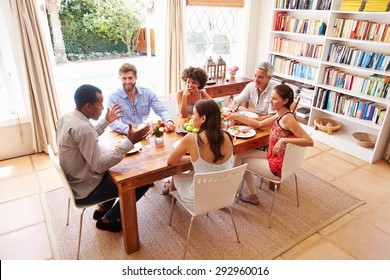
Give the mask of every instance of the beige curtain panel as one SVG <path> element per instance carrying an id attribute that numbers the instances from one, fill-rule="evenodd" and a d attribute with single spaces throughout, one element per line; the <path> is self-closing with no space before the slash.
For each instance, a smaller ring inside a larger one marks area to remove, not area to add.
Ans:
<path id="1" fill-rule="evenodd" d="M 14 15 L 18 20 L 23 49 L 26 75 L 27 75 L 29 95 L 32 115 L 32 123 L 34 139 L 34 148 L 37 153 L 43 151 L 47 152 L 48 143 L 57 152 L 55 137 L 55 125 L 60 114 L 52 72 L 48 51 L 45 44 L 45 40 L 43 32 L 39 23 L 38 12 L 35 0 L 16 0 L 10 2 Z"/>
<path id="2" fill-rule="evenodd" d="M 166 93 L 174 93 L 178 91 L 181 87 L 180 73 L 184 68 L 184 44 L 185 40 L 184 33 L 184 29 L 185 23 L 183 19 L 183 0 L 172 0 L 168 1 L 167 14 L 167 26 L 166 55 L 165 54 L 166 61 L 165 65 L 166 81 Z"/>

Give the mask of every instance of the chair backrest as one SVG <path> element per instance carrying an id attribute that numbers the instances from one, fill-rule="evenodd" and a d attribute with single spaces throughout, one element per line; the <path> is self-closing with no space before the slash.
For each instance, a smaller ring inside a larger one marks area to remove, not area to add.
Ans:
<path id="1" fill-rule="evenodd" d="M 170 115 L 172 118 L 176 118 L 177 114 L 176 98 L 176 94 L 174 93 L 171 94 L 162 95 L 158 96 L 158 98 L 167 110 Z M 159 118 L 153 110 L 151 110 L 151 114 L 150 115 L 151 119 L 157 119 Z"/>
<path id="2" fill-rule="evenodd" d="M 48 145 L 49 156 L 56 170 L 67 193 L 70 199 L 75 207 L 79 208 L 80 207 L 76 205 L 74 195 L 70 185 L 61 166 L 60 165 L 57 157 L 55 156 L 53 151 L 50 145 Z"/>
<path id="3" fill-rule="evenodd" d="M 246 163 L 244 164 L 227 170 L 207 173 L 199 173 L 194 175 L 194 211 L 195 215 L 203 214 L 215 210 L 227 207 L 233 204 L 240 184 L 243 178 L 247 165 Z"/>
<path id="4" fill-rule="evenodd" d="M 283 180 L 287 178 L 292 175 L 301 168 L 306 150 L 306 147 L 302 147 L 289 143 L 286 146 L 282 169 L 282 173 L 281 171 L 282 176 L 281 180 Z"/>
<path id="5" fill-rule="evenodd" d="M 294 100 L 290 106 L 290 110 L 294 115 L 295 113 L 300 101 L 300 97 L 299 97 L 295 100 Z"/>

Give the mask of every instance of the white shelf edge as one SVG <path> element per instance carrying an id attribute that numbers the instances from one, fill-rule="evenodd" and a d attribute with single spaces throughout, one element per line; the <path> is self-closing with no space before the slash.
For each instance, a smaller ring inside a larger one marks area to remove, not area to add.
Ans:
<path id="1" fill-rule="evenodd" d="M 376 159 L 373 157 L 374 153 L 374 148 L 366 148 L 359 145 L 353 139 L 352 135 L 343 133 L 339 131 L 334 132 L 330 135 L 325 132 L 319 130 L 315 130 L 311 133 L 311 137 L 315 140 L 325 144 L 331 147 L 354 156 L 370 163 L 374 162 Z"/>
<path id="2" fill-rule="evenodd" d="M 379 131 L 381 128 L 381 126 L 373 123 L 370 121 L 366 120 L 362 120 L 357 118 L 346 116 L 326 110 L 322 109 L 312 106 L 312 109 L 315 110 L 319 111 L 319 112 L 333 116 L 339 119 L 345 120 L 349 122 L 358 124 L 359 125 L 364 126 L 369 128 L 374 129 Z"/>
<path id="3" fill-rule="evenodd" d="M 352 39 L 343 38 L 330 36 L 326 36 L 326 40 L 342 41 L 347 42 L 353 42 L 351 43 L 357 42 L 363 44 L 369 44 L 367 45 L 377 44 L 388 48 L 389 46 L 390 48 L 390 44 L 389 42 L 375 41 L 366 40 Z"/>
<path id="4" fill-rule="evenodd" d="M 367 72 L 367 74 L 376 74 L 385 75 L 383 76 L 389 75 L 389 73 L 385 71 L 373 69 L 371 68 L 366 68 L 348 65 L 349 64 L 344 64 L 335 62 L 323 61 L 322 64 L 332 66 L 338 68 L 348 69 L 352 70 L 356 70 L 360 71 Z"/>
<path id="5" fill-rule="evenodd" d="M 315 63 L 319 68 L 320 61 L 319 59 L 308 57 L 292 55 L 292 54 L 278 52 L 272 51 L 270 51 L 269 54 L 271 54 L 281 56 L 295 60 L 305 61 L 311 63 Z"/>

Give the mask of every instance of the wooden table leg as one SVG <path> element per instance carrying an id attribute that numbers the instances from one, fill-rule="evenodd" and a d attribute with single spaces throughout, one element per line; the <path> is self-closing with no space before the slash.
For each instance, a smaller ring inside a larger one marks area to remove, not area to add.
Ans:
<path id="1" fill-rule="evenodd" d="M 136 252 L 140 249 L 138 228 L 137 215 L 136 202 L 136 198 L 135 189 L 132 189 L 123 187 L 122 189 L 128 189 L 123 192 L 119 191 L 120 207 L 123 232 L 124 240 L 124 244 L 126 253 L 129 254 Z"/>

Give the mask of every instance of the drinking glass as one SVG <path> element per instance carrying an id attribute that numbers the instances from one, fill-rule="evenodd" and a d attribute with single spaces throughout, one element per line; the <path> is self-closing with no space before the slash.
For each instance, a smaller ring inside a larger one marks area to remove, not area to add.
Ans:
<path id="1" fill-rule="evenodd" d="M 152 124 L 150 119 L 148 118 L 150 117 L 143 117 L 143 124 L 142 122 L 143 127 L 149 125 L 151 125 Z M 150 149 L 151 147 L 150 143 L 151 139 L 150 140 L 150 135 L 149 135 L 146 137 L 147 143 L 144 147 L 146 149 Z"/>

